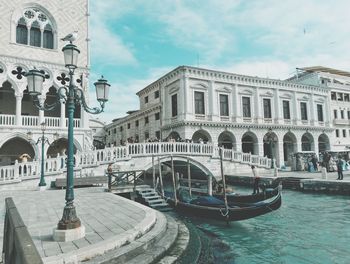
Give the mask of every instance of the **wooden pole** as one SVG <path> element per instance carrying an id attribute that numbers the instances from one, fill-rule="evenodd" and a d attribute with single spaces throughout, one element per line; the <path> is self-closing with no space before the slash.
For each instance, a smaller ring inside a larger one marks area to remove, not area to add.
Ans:
<path id="1" fill-rule="evenodd" d="M 159 171 L 159 177 L 161 190 L 161 194 L 164 198 L 164 188 L 162 179 L 161 164 L 160 159 L 158 156 Z"/>
<path id="2" fill-rule="evenodd" d="M 189 158 L 187 158 L 187 166 L 188 180 L 189 194 L 192 199 L 191 181 L 191 174 L 190 165 Z"/>
<path id="3" fill-rule="evenodd" d="M 223 149 L 224 148 L 220 147 L 220 157 L 221 173 L 223 184 L 223 188 L 224 198 L 225 206 L 228 213 L 228 207 L 226 191 L 226 185 L 224 173 L 223 162 Z"/>
<path id="4" fill-rule="evenodd" d="M 154 155 L 152 155 L 152 168 L 153 172 L 152 177 L 153 175 L 153 188 L 155 188 L 155 168 L 154 159 Z"/>
<path id="5" fill-rule="evenodd" d="M 177 193 L 176 186 L 175 175 L 174 168 L 173 155 L 171 155 L 171 165 L 172 175 L 173 187 L 174 193 L 175 207 L 177 204 Z"/>

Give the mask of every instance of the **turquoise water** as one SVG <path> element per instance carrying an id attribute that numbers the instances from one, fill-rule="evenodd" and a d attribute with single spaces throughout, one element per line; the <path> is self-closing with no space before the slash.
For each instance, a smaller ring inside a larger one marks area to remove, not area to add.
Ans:
<path id="1" fill-rule="evenodd" d="M 346 264 L 350 263 L 350 198 L 345 196 L 332 196 L 312 194 L 306 194 L 299 192 L 283 190 L 282 207 L 278 210 L 263 216 L 239 222 L 231 222 L 228 227 L 225 223 L 213 222 L 205 222 L 201 219 L 190 219 L 196 226 L 213 233 L 228 246 L 223 254 L 219 254 L 216 263 L 227 263 L 244 264 L 267 263 L 315 264 L 342 263 Z M 215 250 L 221 251 L 221 246 Z"/>

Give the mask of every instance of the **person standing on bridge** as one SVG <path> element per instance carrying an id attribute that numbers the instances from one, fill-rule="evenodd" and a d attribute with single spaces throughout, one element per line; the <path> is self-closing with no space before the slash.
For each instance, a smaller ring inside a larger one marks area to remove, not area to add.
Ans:
<path id="1" fill-rule="evenodd" d="M 339 156 L 337 163 L 337 168 L 338 176 L 337 180 L 343 180 L 343 163 L 344 163 L 342 158 Z"/>
<path id="2" fill-rule="evenodd" d="M 259 192 L 259 185 L 260 177 L 256 168 L 253 164 L 251 167 L 254 177 L 254 185 L 253 194 L 258 194 Z"/>

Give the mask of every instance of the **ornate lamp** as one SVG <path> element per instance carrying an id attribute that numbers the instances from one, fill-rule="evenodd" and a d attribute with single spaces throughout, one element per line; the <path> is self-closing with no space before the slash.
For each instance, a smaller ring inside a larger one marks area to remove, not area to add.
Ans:
<path id="1" fill-rule="evenodd" d="M 28 85 L 28 91 L 31 96 L 37 96 L 41 94 L 42 92 L 43 85 L 44 79 L 44 74 L 42 73 L 38 70 L 34 68 L 24 75 L 27 77 Z"/>

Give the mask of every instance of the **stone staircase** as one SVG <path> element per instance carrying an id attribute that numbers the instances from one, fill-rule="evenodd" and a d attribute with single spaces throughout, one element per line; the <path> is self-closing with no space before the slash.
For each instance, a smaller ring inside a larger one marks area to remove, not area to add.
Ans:
<path id="1" fill-rule="evenodd" d="M 167 211 L 172 210 L 167 203 L 164 198 L 161 197 L 154 189 L 149 186 L 147 186 L 143 185 L 143 188 L 137 188 L 136 191 L 140 198 L 142 203 L 143 203 L 154 209 L 161 211 Z"/>

